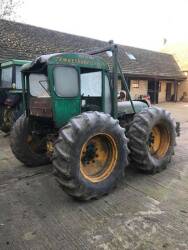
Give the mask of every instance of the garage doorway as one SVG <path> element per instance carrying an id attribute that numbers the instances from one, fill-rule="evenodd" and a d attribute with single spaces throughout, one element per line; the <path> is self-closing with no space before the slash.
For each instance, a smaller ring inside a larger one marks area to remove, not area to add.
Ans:
<path id="1" fill-rule="evenodd" d="M 159 87 L 159 81 L 157 80 L 148 80 L 148 94 L 150 97 L 150 99 L 151 103 L 156 104 L 158 103 L 158 99 Z"/>
<path id="2" fill-rule="evenodd" d="M 166 101 L 174 101 L 175 100 L 174 89 L 174 83 L 170 82 L 166 82 Z"/>

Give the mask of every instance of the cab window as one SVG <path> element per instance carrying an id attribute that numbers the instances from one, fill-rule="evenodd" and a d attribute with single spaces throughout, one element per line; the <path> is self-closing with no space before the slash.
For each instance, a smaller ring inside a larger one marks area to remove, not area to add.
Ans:
<path id="1" fill-rule="evenodd" d="M 81 76 L 81 95 L 87 97 L 101 97 L 102 93 L 102 72 L 100 71 L 96 72 L 90 72 L 82 73 Z"/>
<path id="2" fill-rule="evenodd" d="M 32 96 L 39 97 L 49 97 L 48 82 L 47 76 L 45 74 L 39 73 L 31 73 L 29 76 L 29 81 L 30 93 Z"/>
<path id="3" fill-rule="evenodd" d="M 15 79 L 16 83 L 16 88 L 18 89 L 22 89 L 21 73 L 20 69 L 21 71 L 21 66 L 16 66 L 16 75 Z"/>
<path id="4" fill-rule="evenodd" d="M 79 95 L 79 82 L 78 73 L 76 69 L 72 67 L 69 67 L 59 66 L 54 69 L 54 79 L 55 91 L 58 96 L 65 97 L 75 97 Z"/>
<path id="5" fill-rule="evenodd" d="M 12 87 L 12 77 L 13 67 L 11 66 L 12 67 L 2 68 L 1 71 L 1 86 L 5 88 L 9 88 Z"/>
<path id="6" fill-rule="evenodd" d="M 81 93 L 82 107 L 82 111 L 102 111 L 102 71 L 96 70 L 98 69 L 81 68 Z"/>

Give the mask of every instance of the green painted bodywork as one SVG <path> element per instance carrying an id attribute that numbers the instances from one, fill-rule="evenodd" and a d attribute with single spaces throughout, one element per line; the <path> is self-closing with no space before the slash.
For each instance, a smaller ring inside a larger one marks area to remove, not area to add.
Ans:
<path id="1" fill-rule="evenodd" d="M 1 63 L 1 68 L 8 67 L 14 65 L 22 66 L 23 65 L 27 63 L 30 63 L 30 61 L 26 60 L 21 60 L 11 59 L 11 60 Z"/>
<path id="2" fill-rule="evenodd" d="M 1 69 L 7 68 L 12 66 L 14 68 L 16 66 L 24 66 L 22 65 L 27 64 L 31 62 L 31 61 L 26 60 L 22 60 L 12 59 L 1 63 Z M 21 95 L 22 91 L 21 89 L 12 89 L 10 87 L 8 91 L 11 93 L 20 93 Z M 14 77 L 16 77 L 15 73 L 16 74 L 15 72 L 14 72 Z M 12 80 L 11 85 L 13 82 L 13 77 Z M 0 85 L 1 87 L 1 83 L 0 81 Z M 2 86 L 1 91 L 3 88 Z"/>
<path id="3" fill-rule="evenodd" d="M 54 103 L 53 101 L 54 119 L 55 123 L 58 128 L 59 128 L 73 117 L 79 114 L 80 114 L 80 98 L 68 98 L 70 99 L 62 98 L 55 98 Z"/>
<path id="4" fill-rule="evenodd" d="M 1 69 L 7 68 L 13 66 L 22 66 L 27 63 L 28 63 L 32 62 L 27 60 L 22 60 L 12 59 L 1 63 Z M 2 86 L 0 89 L 1 94 L 2 93 L 4 92 L 7 96 L 10 92 L 10 94 L 22 94 L 22 89 L 18 89 L 14 88 L 4 89 Z M 12 80 L 11 85 L 13 82 L 13 77 Z M 1 87 L 1 83 L 0 81 L 0 85 Z M 14 77 L 16 77 L 15 75 Z"/>
<path id="5" fill-rule="evenodd" d="M 109 70 L 108 64 L 102 59 L 102 58 L 85 54 L 77 54 L 71 53 L 73 54 L 61 54 L 56 56 L 52 56 L 48 61 L 48 64 L 52 64 L 55 65 L 59 64 L 68 65 L 72 65 L 78 67 L 80 67 L 105 70 Z"/>
<path id="6" fill-rule="evenodd" d="M 35 61 L 24 64 L 21 69 L 22 72 L 32 72 L 37 64 L 42 67 L 42 65 L 46 64 L 47 65 L 64 65 L 71 66 L 80 67 L 105 70 L 109 70 L 108 64 L 102 58 L 95 56 L 95 57 L 90 55 L 78 53 L 69 53 L 71 54 L 64 53 L 60 53 L 58 54 L 53 54 L 39 57 L 37 61 L 37 58 Z"/>
<path id="7" fill-rule="evenodd" d="M 73 98 L 61 97 L 57 96 L 54 90 L 54 84 L 53 71 L 55 66 L 58 65 L 63 65 L 74 66 L 77 70 L 79 74 L 79 72 L 81 67 L 87 68 L 103 70 L 108 70 L 108 66 L 105 62 L 104 60 L 99 57 L 94 57 L 89 55 L 81 54 L 61 54 L 63 55 L 52 56 L 48 61 L 48 73 L 50 80 L 49 82 L 51 91 L 52 99 L 53 118 L 57 127 L 60 127 L 66 123 L 73 117 L 81 113 L 81 96 L 79 92 L 79 95 Z"/>

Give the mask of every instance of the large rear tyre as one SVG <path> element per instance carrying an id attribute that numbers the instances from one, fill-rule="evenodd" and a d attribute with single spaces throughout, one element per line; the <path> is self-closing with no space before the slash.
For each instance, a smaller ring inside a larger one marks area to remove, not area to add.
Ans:
<path id="1" fill-rule="evenodd" d="M 127 140 L 124 133 L 124 129 L 121 128 L 118 121 L 113 119 L 110 115 L 98 112 L 86 112 L 74 118 L 64 127 L 60 130 L 59 137 L 55 145 L 53 160 L 54 172 L 57 178 L 57 180 L 60 184 L 65 192 L 78 199 L 87 200 L 94 198 L 98 198 L 105 194 L 109 193 L 117 184 L 119 180 L 124 174 L 124 169 L 128 164 L 127 155 L 128 157 Z"/>
<path id="2" fill-rule="evenodd" d="M 38 135 L 34 135 L 30 133 L 29 128 L 28 118 L 23 114 L 15 123 L 11 131 L 10 138 L 10 144 L 12 151 L 17 159 L 23 163 L 27 166 L 37 166 L 46 164 L 50 162 L 50 160 L 47 155 L 47 151 L 46 142 L 45 138 Z"/>
<path id="3" fill-rule="evenodd" d="M 175 124 L 171 117 L 169 113 L 163 109 L 156 107 L 150 107 L 135 115 L 135 116 L 131 124 L 127 135 L 129 139 L 130 158 L 136 167 L 150 173 L 154 173 L 162 171 L 167 165 L 169 163 L 174 152 L 175 140 L 176 135 L 175 128 Z"/>

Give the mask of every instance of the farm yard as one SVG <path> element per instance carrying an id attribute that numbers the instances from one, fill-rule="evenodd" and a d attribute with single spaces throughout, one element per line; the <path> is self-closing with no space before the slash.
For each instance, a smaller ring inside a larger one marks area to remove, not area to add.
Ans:
<path id="1" fill-rule="evenodd" d="M 177 144 L 174 157 L 166 170 L 156 175 L 146 175 L 136 170 L 130 166 L 126 169 L 125 178 L 112 193 L 98 200 L 94 200 L 87 202 L 80 202 L 76 201 L 63 192 L 57 183 L 52 173 L 52 166 L 50 165 L 34 168 L 27 168 L 14 157 L 9 147 L 9 137 L 2 133 L 0 135 L 0 249 L 5 250 L 12 249 L 16 250 L 35 249 L 88 249 L 129 249 L 146 250 L 175 249 L 184 250 L 188 249 L 188 136 L 188 104 L 184 103 L 165 103 L 160 105 L 171 112 L 174 118 L 181 123 L 181 136 L 177 138 Z"/>

